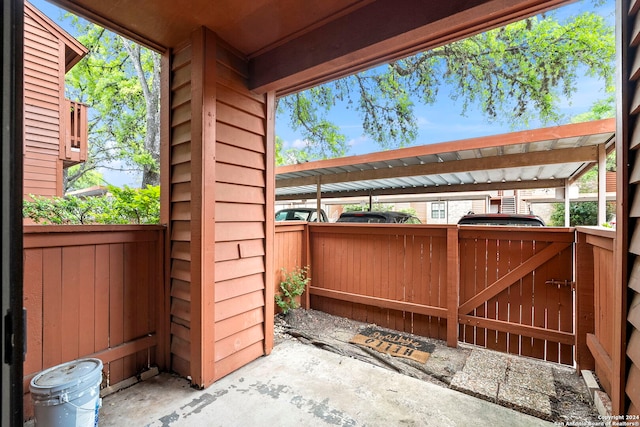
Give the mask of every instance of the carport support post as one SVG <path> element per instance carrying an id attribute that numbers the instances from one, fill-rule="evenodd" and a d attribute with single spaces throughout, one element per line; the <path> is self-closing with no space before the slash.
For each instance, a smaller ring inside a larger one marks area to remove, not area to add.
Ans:
<path id="1" fill-rule="evenodd" d="M 570 225 L 570 184 L 568 178 L 566 181 L 565 179 L 564 190 L 564 201 L 565 205 L 564 214 L 564 223 L 565 227 L 569 227 Z"/>
<path id="2" fill-rule="evenodd" d="M 318 222 L 320 222 L 322 217 L 321 216 L 321 200 L 322 196 L 321 187 L 321 177 L 319 174 L 317 178 L 316 189 L 316 196 L 317 200 L 316 207 L 316 217 Z"/>
<path id="3" fill-rule="evenodd" d="M 598 147 L 598 206 L 597 225 L 602 225 L 607 221 L 606 214 L 606 149 L 604 144 L 600 144 Z"/>

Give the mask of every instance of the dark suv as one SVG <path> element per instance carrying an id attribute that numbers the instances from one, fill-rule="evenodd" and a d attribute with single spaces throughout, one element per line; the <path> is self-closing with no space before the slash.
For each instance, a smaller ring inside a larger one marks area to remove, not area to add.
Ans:
<path id="1" fill-rule="evenodd" d="M 283 209 L 276 212 L 275 217 L 275 221 L 289 221 L 293 220 L 302 221 L 313 222 L 317 222 L 317 208 L 289 208 L 287 209 Z M 320 222 L 328 222 L 328 218 L 324 210 L 320 210 Z"/>
<path id="2" fill-rule="evenodd" d="M 458 222 L 459 225 L 491 225 L 535 227 L 545 226 L 544 221 L 539 217 L 535 215 L 487 213 L 485 214 L 468 214 L 462 217 Z"/>
<path id="3" fill-rule="evenodd" d="M 415 224 L 421 224 L 420 220 L 414 216 L 406 213 L 386 211 L 387 212 L 361 211 L 355 212 L 345 212 L 341 214 L 337 222 L 342 223 L 392 223 Z"/>

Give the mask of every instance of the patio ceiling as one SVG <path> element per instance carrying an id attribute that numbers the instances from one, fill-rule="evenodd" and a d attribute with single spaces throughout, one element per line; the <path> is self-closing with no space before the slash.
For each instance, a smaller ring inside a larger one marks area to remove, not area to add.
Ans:
<path id="1" fill-rule="evenodd" d="M 525 131 L 471 139 L 412 147 L 370 154 L 284 166 L 276 168 L 276 200 L 317 199 L 319 184 L 322 198 L 380 195 L 481 191 L 506 189 L 545 188 L 562 187 L 576 179 L 585 171 L 598 162 L 600 148 L 610 152 L 615 142 L 615 118 L 598 121 Z"/>
<path id="2" fill-rule="evenodd" d="M 367 0 L 333 0 L 311 1 L 289 0 L 193 0 L 185 2 L 170 0 L 50 0 L 62 7 L 159 51 L 174 48 L 185 42 L 195 30 L 203 26 L 208 28 L 250 60 L 248 78 L 250 88 L 260 93 L 274 89 L 278 95 L 290 93 L 376 65 L 432 48 L 566 4 L 573 0 L 454 0 L 443 2 L 416 0 L 379 1 Z"/>

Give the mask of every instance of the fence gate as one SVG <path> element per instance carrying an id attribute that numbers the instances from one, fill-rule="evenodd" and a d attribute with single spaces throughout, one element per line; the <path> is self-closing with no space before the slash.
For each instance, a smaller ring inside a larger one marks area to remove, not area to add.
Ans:
<path id="1" fill-rule="evenodd" d="M 573 249 L 574 231 L 566 229 L 546 229 L 542 231 L 531 229 L 517 229 L 501 230 L 471 227 L 462 227 L 459 232 L 460 254 L 459 339 L 464 342 L 481 346 L 499 351 L 572 365 L 574 340 L 573 323 L 574 312 L 573 293 Z"/>

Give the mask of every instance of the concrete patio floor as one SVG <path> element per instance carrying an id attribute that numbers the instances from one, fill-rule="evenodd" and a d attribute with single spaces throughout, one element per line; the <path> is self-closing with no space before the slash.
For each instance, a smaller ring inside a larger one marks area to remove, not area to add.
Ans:
<path id="1" fill-rule="evenodd" d="M 364 362 L 309 346 L 294 340 L 288 340 L 277 345 L 270 356 L 259 359 L 220 380 L 205 390 L 194 390 L 185 379 L 168 374 L 162 374 L 104 398 L 98 424 L 103 427 L 118 426 L 321 426 L 327 425 L 352 426 L 383 426 L 396 425 L 421 426 L 551 426 L 551 423 L 463 393 L 381 368 Z"/>

